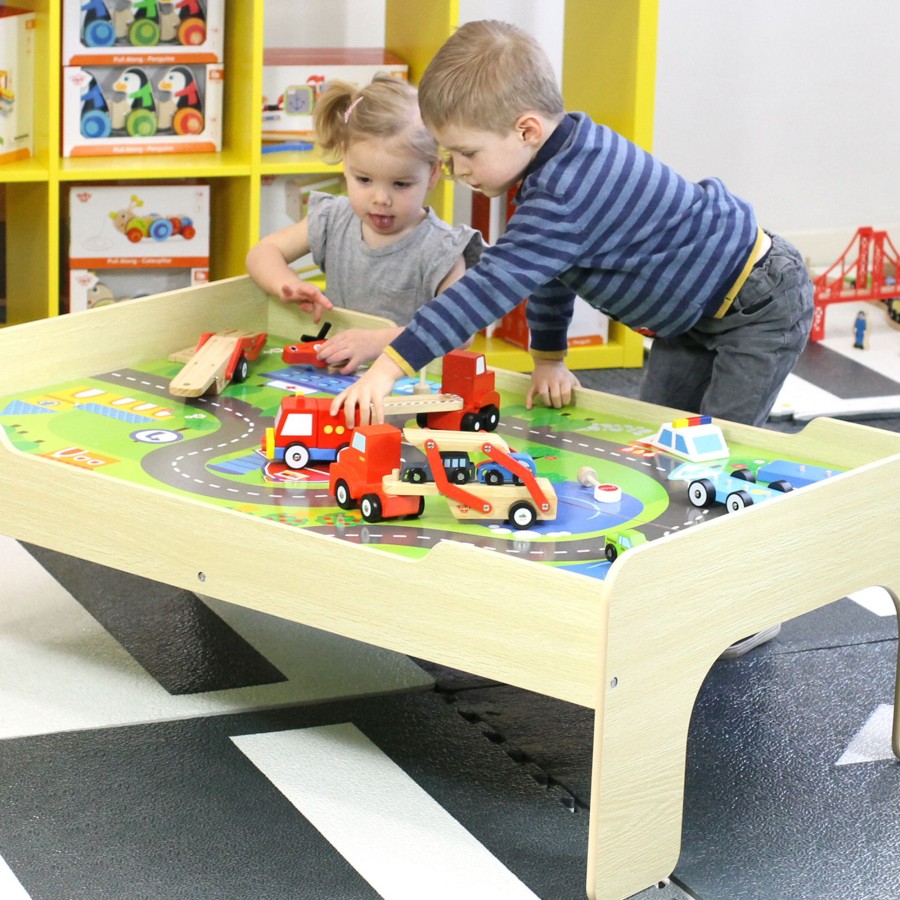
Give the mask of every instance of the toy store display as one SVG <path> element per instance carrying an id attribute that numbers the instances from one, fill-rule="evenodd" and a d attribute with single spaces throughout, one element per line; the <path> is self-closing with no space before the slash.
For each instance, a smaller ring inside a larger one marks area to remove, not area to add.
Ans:
<path id="1" fill-rule="evenodd" d="M 77 311 L 136 297 L 205 284 L 209 279 L 209 185 L 158 185 L 96 185 L 72 187 L 69 192 L 70 230 L 69 257 L 69 310 Z"/>
<path id="2" fill-rule="evenodd" d="M 33 151 L 33 120 L 34 38 L 35 16 L 32 12 L 0 4 L 0 163 L 6 163 L 30 158 Z"/>
<path id="3" fill-rule="evenodd" d="M 221 149 L 224 72 L 222 65 L 152 65 L 135 63 L 127 66 L 99 65 L 88 67 L 66 67 L 63 71 L 62 90 L 63 96 L 62 151 L 64 157 L 122 155 L 152 153 L 215 152 Z"/>
<path id="4" fill-rule="evenodd" d="M 224 59 L 224 0 L 84 0 L 79 3 L 68 3 L 63 11 L 62 60 L 65 66 L 104 64 L 124 65 L 133 62 L 135 48 L 152 55 L 154 63 L 222 63 Z"/>
<path id="5" fill-rule="evenodd" d="M 264 51 L 262 130 L 263 140 L 283 140 L 313 136 L 313 111 L 318 94 L 330 80 L 341 80 L 359 85 L 367 85 L 377 73 L 385 73 L 404 80 L 408 79 L 408 65 L 395 54 L 378 48 L 272 48 Z"/>

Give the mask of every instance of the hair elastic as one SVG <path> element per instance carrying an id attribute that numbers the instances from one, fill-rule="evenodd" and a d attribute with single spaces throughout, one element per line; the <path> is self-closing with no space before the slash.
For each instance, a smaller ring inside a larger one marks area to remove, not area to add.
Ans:
<path id="1" fill-rule="evenodd" d="M 345 125 L 349 122 L 350 115 L 354 108 L 360 103 L 363 98 L 361 94 L 350 104 L 344 113 L 343 118 Z"/>

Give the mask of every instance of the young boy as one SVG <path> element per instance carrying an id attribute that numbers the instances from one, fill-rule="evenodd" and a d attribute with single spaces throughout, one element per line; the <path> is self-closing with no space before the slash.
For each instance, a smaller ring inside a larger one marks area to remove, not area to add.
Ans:
<path id="1" fill-rule="evenodd" d="M 761 231 L 751 207 L 715 179 L 693 184 L 620 135 L 579 113 L 566 113 L 549 61 L 535 39 L 508 23 L 483 21 L 464 24 L 442 47 L 427 68 L 418 90 L 423 120 L 449 154 L 454 176 L 488 196 L 500 196 L 518 184 L 517 207 L 505 233 L 457 283 L 425 305 L 357 383 L 334 399 L 333 413 L 344 406 L 349 424 L 359 406 L 362 421 L 383 420 L 382 399 L 404 373 L 411 374 L 513 309 L 526 296 L 534 369 L 527 405 L 537 397 L 554 408 L 567 404 L 578 381 L 565 365 L 566 337 L 575 295 L 633 328 L 655 336 L 642 381 L 641 399 L 675 408 L 760 425 L 765 421 L 779 390 L 807 341 L 813 314 L 812 285 L 799 252 L 780 237 Z"/>

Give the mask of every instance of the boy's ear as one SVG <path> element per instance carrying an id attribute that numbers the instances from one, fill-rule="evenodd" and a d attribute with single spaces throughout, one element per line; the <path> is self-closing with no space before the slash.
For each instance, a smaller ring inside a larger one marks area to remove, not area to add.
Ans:
<path id="1" fill-rule="evenodd" d="M 433 164 L 428 183 L 428 191 L 432 190 L 436 185 L 442 173 L 442 164 L 440 159 Z"/>
<path id="2" fill-rule="evenodd" d="M 518 118 L 514 126 L 515 131 L 520 135 L 522 140 L 527 144 L 538 145 L 542 144 L 545 137 L 545 124 L 543 118 L 536 113 L 528 112 Z"/>

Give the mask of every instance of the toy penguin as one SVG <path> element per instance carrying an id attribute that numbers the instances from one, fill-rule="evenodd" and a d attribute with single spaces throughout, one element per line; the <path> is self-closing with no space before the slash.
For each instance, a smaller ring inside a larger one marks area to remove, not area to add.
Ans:
<path id="1" fill-rule="evenodd" d="M 174 42 L 186 46 L 200 46 L 206 41 L 206 24 L 203 9 L 198 0 L 162 0 L 160 7 L 161 40 L 165 42 Z"/>
<path id="2" fill-rule="evenodd" d="M 129 135 L 135 137 L 149 137 L 156 133 L 158 126 L 155 101 L 149 77 L 145 71 L 137 67 L 130 67 L 121 73 L 113 85 L 113 89 L 125 95 L 127 111 L 124 116 L 124 122 L 118 124 L 114 115 L 113 128 L 124 128 Z"/>
<path id="3" fill-rule="evenodd" d="M 191 69 L 184 65 L 176 65 L 169 69 L 158 83 L 159 91 L 169 93 L 169 98 L 161 102 L 159 108 L 159 116 L 160 128 L 167 129 L 171 128 L 177 134 L 200 134 L 204 127 L 204 120 L 200 87 Z"/>
<path id="4" fill-rule="evenodd" d="M 92 74 L 87 73 L 88 77 L 86 88 L 81 95 L 81 133 L 86 138 L 103 138 L 110 135 L 112 127 L 112 121 L 108 103 L 98 83 Z"/>

